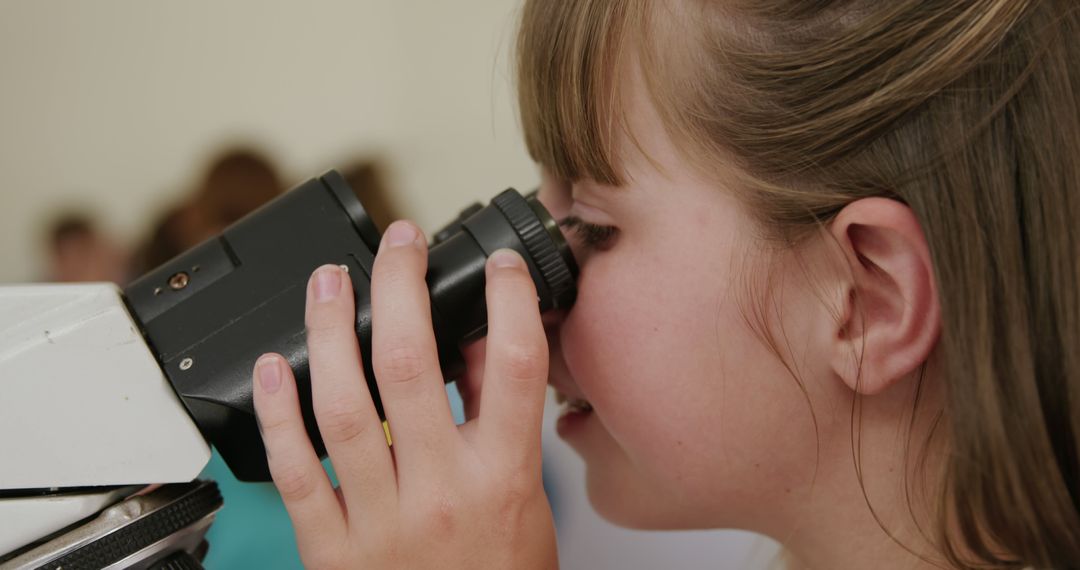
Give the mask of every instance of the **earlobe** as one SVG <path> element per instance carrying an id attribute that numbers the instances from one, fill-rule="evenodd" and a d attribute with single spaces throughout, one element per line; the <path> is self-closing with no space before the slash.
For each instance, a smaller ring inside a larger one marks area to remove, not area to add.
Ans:
<path id="1" fill-rule="evenodd" d="M 842 250 L 850 270 L 849 274 L 840 276 L 838 289 L 843 295 L 842 308 L 832 344 L 831 365 L 834 373 L 852 390 L 865 395 L 877 394 L 902 381 L 928 359 L 940 335 L 941 317 L 932 259 L 921 227 L 911 209 L 900 202 L 883 198 L 867 198 L 850 203 L 839 213 L 830 226 L 829 231 Z"/>

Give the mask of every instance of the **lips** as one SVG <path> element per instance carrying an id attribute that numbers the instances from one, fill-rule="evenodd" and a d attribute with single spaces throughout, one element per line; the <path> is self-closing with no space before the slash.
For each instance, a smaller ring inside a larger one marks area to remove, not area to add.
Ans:
<path id="1" fill-rule="evenodd" d="M 562 386 L 553 384 L 555 401 L 561 406 L 559 413 L 557 428 L 560 434 L 564 436 L 570 431 L 569 427 L 573 425 L 579 425 L 586 417 L 590 416 L 593 410 L 592 404 L 584 398 L 572 392 L 567 394 Z"/>
<path id="2" fill-rule="evenodd" d="M 572 380 L 564 360 L 557 357 L 552 359 L 549 379 L 549 383 L 554 390 L 555 401 L 560 405 L 559 418 L 557 424 L 558 432 L 562 435 L 569 432 L 569 426 L 582 424 L 584 420 L 592 415 L 593 406 L 584 396 Z M 558 335 L 548 334 L 549 344 L 554 354 L 560 354 L 560 340 Z"/>
<path id="3" fill-rule="evenodd" d="M 579 413 L 592 412 L 592 404 L 583 398 L 571 397 L 556 389 L 555 392 L 555 399 L 557 403 L 564 406 L 563 413 Z"/>
<path id="4" fill-rule="evenodd" d="M 561 406 L 556 424 L 556 430 L 560 437 L 567 441 L 575 441 L 593 416 L 593 409 L 592 404 L 583 398 L 569 395 L 563 392 L 557 387 L 555 391 L 555 400 Z"/>

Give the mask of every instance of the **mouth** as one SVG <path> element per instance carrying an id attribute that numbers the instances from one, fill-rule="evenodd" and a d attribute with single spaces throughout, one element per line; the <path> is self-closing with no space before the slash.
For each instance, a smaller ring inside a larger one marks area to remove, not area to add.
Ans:
<path id="1" fill-rule="evenodd" d="M 583 398 L 569 396 L 555 388 L 555 400 L 561 407 L 559 418 L 561 420 L 570 416 L 583 416 L 592 412 L 593 408 L 592 404 Z"/>

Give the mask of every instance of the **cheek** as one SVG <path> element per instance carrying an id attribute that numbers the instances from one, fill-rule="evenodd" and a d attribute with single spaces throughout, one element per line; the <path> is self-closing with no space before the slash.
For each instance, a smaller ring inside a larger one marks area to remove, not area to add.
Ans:
<path id="1" fill-rule="evenodd" d="M 639 478 L 631 487 L 650 489 L 689 510 L 719 503 L 724 509 L 739 510 L 737 496 L 745 500 L 748 510 L 761 509 L 763 497 L 792 483 L 783 479 L 788 461 L 805 461 L 805 451 L 814 449 L 801 426 L 791 431 L 792 420 L 807 413 L 798 389 L 777 359 L 754 337 L 731 293 L 731 266 L 726 257 L 691 251 L 681 255 L 638 248 L 633 255 L 596 257 L 582 272 L 578 302 L 563 326 L 563 352 L 568 368 L 627 462 L 630 472 L 611 476 Z"/>
<path id="2" fill-rule="evenodd" d="M 563 325 L 563 351 L 568 367 L 615 442 L 623 448 L 630 460 L 644 468 L 689 460 L 688 447 L 709 445 L 710 436 L 695 435 L 714 421 L 724 395 L 716 376 L 721 366 L 726 280 L 721 263 L 702 264 L 691 258 L 658 252 L 654 256 L 639 247 L 632 256 L 595 257 L 582 272 L 577 304 Z"/>

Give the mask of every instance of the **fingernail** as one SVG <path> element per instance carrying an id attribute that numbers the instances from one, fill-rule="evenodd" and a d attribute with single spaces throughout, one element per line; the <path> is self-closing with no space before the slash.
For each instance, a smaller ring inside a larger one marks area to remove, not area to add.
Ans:
<path id="1" fill-rule="evenodd" d="M 415 229 L 412 225 L 406 222 L 399 221 L 394 223 L 388 228 L 383 237 L 383 241 L 387 243 L 388 246 L 395 247 L 412 244 L 417 239 L 417 233 Z"/>
<path id="2" fill-rule="evenodd" d="M 321 268 L 316 272 L 315 295 L 316 301 L 322 302 L 332 299 L 339 293 L 341 286 L 341 279 L 340 268 L 333 266 Z"/>
<path id="3" fill-rule="evenodd" d="M 258 363 L 256 367 L 256 373 L 259 379 L 260 384 L 263 390 L 268 393 L 274 393 L 280 389 L 281 385 L 281 372 L 279 364 L 276 357 L 263 357 Z"/>
<path id="4" fill-rule="evenodd" d="M 493 266 L 499 268 L 519 268 L 524 266 L 524 261 L 520 255 L 515 251 L 511 249 L 499 249 L 492 254 L 489 259 Z"/>

